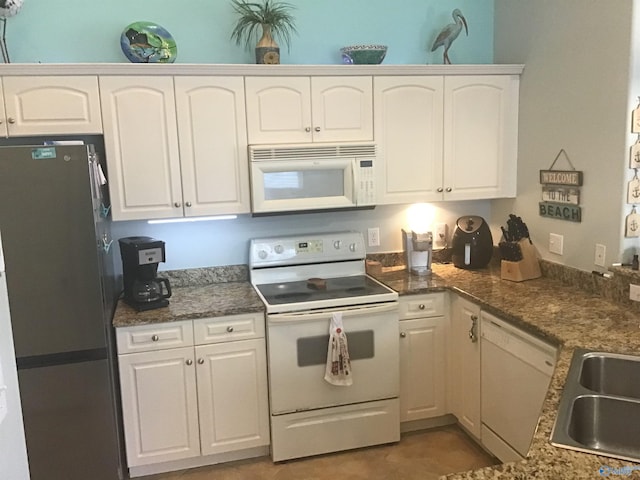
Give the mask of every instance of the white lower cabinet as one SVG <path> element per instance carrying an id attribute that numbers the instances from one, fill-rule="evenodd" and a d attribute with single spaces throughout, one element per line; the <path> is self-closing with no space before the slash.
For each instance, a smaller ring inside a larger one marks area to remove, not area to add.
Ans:
<path id="1" fill-rule="evenodd" d="M 446 332 L 447 322 L 445 301 L 446 293 L 432 293 L 434 294 L 405 296 L 400 298 L 400 421 L 405 422 L 442 416 L 447 413 L 445 372 L 446 368 Z"/>
<path id="2" fill-rule="evenodd" d="M 263 314 L 259 313 L 121 328 L 117 329 L 122 408 L 127 460 L 130 477 L 267 454 L 270 441 L 266 357 Z M 162 348 L 163 341 L 171 347 Z"/>
<path id="3" fill-rule="evenodd" d="M 481 436 L 481 415 L 480 390 L 481 372 L 480 341 L 480 306 L 459 296 L 454 296 L 451 303 L 450 334 L 449 343 L 448 385 L 450 412 L 454 414 L 458 420 L 459 424 L 478 440 Z"/>

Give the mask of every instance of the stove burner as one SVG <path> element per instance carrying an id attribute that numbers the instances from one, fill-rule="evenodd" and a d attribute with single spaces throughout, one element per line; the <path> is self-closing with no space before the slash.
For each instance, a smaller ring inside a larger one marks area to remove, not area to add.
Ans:
<path id="1" fill-rule="evenodd" d="M 303 292 L 292 292 L 290 293 L 284 293 L 275 295 L 274 298 L 278 299 L 279 300 L 288 300 L 297 301 L 304 300 L 312 296 L 312 294 L 311 293 Z"/>

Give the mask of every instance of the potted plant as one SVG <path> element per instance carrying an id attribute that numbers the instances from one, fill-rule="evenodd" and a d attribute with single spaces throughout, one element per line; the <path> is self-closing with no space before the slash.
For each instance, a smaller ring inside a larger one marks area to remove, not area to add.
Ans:
<path id="1" fill-rule="evenodd" d="M 256 38 L 259 32 L 258 27 L 261 28 L 262 35 L 255 47 L 256 55 L 256 63 L 261 64 L 266 63 L 279 64 L 279 47 L 274 37 L 281 39 L 289 48 L 292 33 L 297 33 L 294 23 L 294 18 L 291 12 L 294 8 L 291 4 L 274 0 L 262 0 L 261 3 L 249 2 L 245 0 L 230 0 L 238 18 L 230 37 L 240 46 L 243 42 L 248 49 Z"/>

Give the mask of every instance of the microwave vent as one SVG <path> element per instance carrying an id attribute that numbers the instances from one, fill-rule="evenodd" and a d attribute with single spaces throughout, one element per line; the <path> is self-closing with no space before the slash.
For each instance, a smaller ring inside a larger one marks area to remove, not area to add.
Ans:
<path id="1" fill-rule="evenodd" d="M 376 144 L 333 144 L 331 145 L 311 144 L 309 145 L 265 145 L 249 146 L 249 156 L 251 161 L 270 160 L 278 160 L 327 158 L 343 158 L 348 157 L 353 158 L 370 157 L 374 157 L 376 152 Z"/>

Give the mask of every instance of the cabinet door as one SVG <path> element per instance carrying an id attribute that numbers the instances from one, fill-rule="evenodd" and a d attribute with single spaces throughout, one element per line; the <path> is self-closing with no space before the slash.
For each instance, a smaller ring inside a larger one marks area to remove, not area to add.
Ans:
<path id="1" fill-rule="evenodd" d="M 480 439 L 481 427 L 480 390 L 480 360 L 479 323 L 480 310 L 479 306 L 460 297 L 455 297 L 452 303 L 450 331 L 449 360 L 449 373 L 448 378 L 450 410 L 457 418 L 460 424 L 473 435 Z"/>
<path id="2" fill-rule="evenodd" d="M 445 349 L 445 317 L 434 317 L 400 321 L 400 421 L 409 421 L 428 418 L 446 414 L 445 370 L 446 366 Z"/>
<path id="3" fill-rule="evenodd" d="M 193 361 L 193 347 L 123 355 L 118 356 L 127 461 L 129 467 L 194 457 L 200 455 L 195 368 Z"/>
<path id="4" fill-rule="evenodd" d="M 290 143 L 306 143 L 312 141 L 310 77 L 245 77 L 248 138 L 249 144 Z"/>
<path id="5" fill-rule="evenodd" d="M 313 142 L 371 141 L 373 137 L 373 108 L 372 77 L 365 76 L 357 77 L 312 77 L 311 82 L 312 120 Z"/>
<path id="6" fill-rule="evenodd" d="M 445 78 L 444 147 L 444 183 L 446 200 L 458 200 L 512 197 L 516 195 L 518 102 L 518 76 L 496 75 L 494 76 L 453 76 Z"/>
<path id="7" fill-rule="evenodd" d="M 2 79 L 5 101 L 6 118 L 9 136 L 68 134 L 102 134 L 102 126 L 97 76 L 22 76 L 20 77 L 6 77 Z M 1 120 L 5 121 L 4 114 Z"/>
<path id="8" fill-rule="evenodd" d="M 375 123 L 375 138 L 378 148 L 377 171 L 378 199 L 380 204 L 408 203 L 442 200 L 443 90 L 443 77 L 376 77 L 374 83 Z"/>
<path id="9" fill-rule="evenodd" d="M 185 216 L 249 213 L 250 209 L 245 106 L 244 95 L 244 81 L 242 77 L 175 77 L 175 87 L 182 181 L 182 186 Z"/>
<path id="10" fill-rule="evenodd" d="M 115 76 L 111 77 L 100 77 L 102 111 L 113 220 L 131 220 L 175 217 L 183 215 L 179 157 L 173 81 L 172 77 L 157 77 Z"/>
<path id="11" fill-rule="evenodd" d="M 220 453 L 267 445 L 269 444 L 269 418 L 266 361 L 266 349 L 264 339 L 256 339 L 200 346 L 196 346 L 198 391 L 201 442 L 203 455 Z"/>

